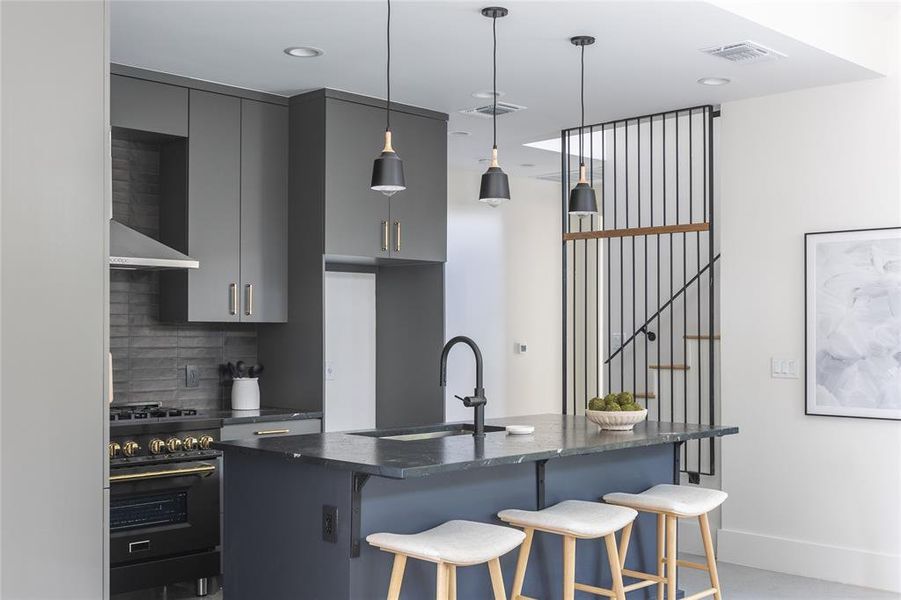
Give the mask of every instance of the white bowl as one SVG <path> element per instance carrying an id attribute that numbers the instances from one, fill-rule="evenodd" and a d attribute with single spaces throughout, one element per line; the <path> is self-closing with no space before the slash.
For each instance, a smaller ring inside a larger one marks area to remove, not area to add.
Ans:
<path id="1" fill-rule="evenodd" d="M 585 415 L 588 419 L 599 426 L 602 430 L 621 431 L 629 431 L 633 429 L 636 424 L 646 419 L 648 412 L 646 408 L 639 411 L 600 411 L 586 410 Z"/>
<path id="2" fill-rule="evenodd" d="M 511 435 L 528 435 L 534 433 L 534 426 L 528 425 L 507 425 L 506 428 L 507 433 Z"/>

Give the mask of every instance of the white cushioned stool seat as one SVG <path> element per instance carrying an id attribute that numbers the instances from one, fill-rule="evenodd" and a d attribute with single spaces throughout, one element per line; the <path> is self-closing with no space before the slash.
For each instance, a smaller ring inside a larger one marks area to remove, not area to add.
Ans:
<path id="1" fill-rule="evenodd" d="M 509 509 L 501 511 L 497 516 L 504 521 L 522 527 L 530 528 L 583 538 L 595 538 L 602 537 L 623 528 L 637 517 L 637 513 L 634 509 L 595 502 L 567 500 L 547 508 L 536 511 Z"/>
<path id="2" fill-rule="evenodd" d="M 621 493 L 614 493 L 606 494 L 603 498 L 605 502 L 622 506 L 633 507 L 640 510 L 644 510 L 664 512 L 684 517 L 695 517 L 713 510 L 726 500 L 727 495 L 724 491 L 695 487 L 666 484 L 659 484 L 639 494 Z"/>
<path id="3" fill-rule="evenodd" d="M 438 563 L 444 562 L 462 566 L 481 564 L 505 554 L 520 545 L 526 536 L 523 532 L 509 527 L 462 520 L 452 520 L 420 533 L 410 534 L 378 533 L 367 536 L 366 541 L 372 545 L 387 551 L 406 555 Z"/>

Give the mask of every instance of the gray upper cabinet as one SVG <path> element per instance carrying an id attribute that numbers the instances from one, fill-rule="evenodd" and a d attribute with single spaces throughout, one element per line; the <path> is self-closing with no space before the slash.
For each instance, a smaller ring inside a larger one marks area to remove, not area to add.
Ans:
<path id="1" fill-rule="evenodd" d="M 383 110 L 353 102 L 329 99 L 326 104 L 325 183 L 325 254 L 332 255 L 375 258 L 389 256 L 390 215 L 388 197 L 370 189 L 373 161 L 382 149 L 385 125 Z"/>
<path id="2" fill-rule="evenodd" d="M 187 321 L 240 321 L 240 295 L 241 135 L 241 99 L 220 94 L 190 90 L 190 124 L 188 149 L 188 254 L 199 261 L 200 268 L 188 271 Z"/>
<path id="3" fill-rule="evenodd" d="M 240 226 L 241 320 L 248 322 L 283 322 L 287 320 L 287 307 L 288 165 L 288 112 L 286 107 L 246 99 L 241 101 L 241 175 Z"/>
<path id="4" fill-rule="evenodd" d="M 383 145 L 385 125 L 385 110 L 370 99 L 334 97 L 335 92 L 327 89 L 321 101 L 325 101 L 324 182 L 325 237 L 324 255 L 370 259 L 388 258 L 440 262 L 446 261 L 447 191 L 447 162 L 446 119 L 395 109 L 391 118 L 394 146 L 403 161 L 407 188 L 389 198 L 370 189 L 373 160 L 379 155 Z"/>
<path id="5" fill-rule="evenodd" d="M 117 75 L 110 75 L 110 118 L 112 126 L 135 130 L 182 137 L 188 136 L 188 88 Z"/>
<path id="6" fill-rule="evenodd" d="M 404 113 L 392 114 L 392 127 L 395 150 L 404 162 L 405 177 L 407 189 L 390 197 L 391 239 L 391 254 L 393 258 L 441 262 L 446 261 L 447 211 L 447 163 L 446 122 Z"/>

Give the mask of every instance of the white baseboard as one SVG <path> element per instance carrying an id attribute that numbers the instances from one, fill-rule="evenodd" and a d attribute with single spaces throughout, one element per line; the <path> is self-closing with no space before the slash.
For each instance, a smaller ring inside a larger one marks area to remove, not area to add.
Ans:
<path id="1" fill-rule="evenodd" d="M 784 573 L 901 593 L 901 556 L 871 552 L 866 550 L 818 544 L 805 541 L 762 535 L 748 532 L 724 529 L 718 531 L 718 557 L 720 561 Z"/>

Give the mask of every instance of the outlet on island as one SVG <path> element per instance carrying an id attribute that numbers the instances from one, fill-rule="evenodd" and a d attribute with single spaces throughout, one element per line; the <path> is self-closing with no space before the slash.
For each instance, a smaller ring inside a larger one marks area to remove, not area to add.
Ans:
<path id="1" fill-rule="evenodd" d="M 337 507 L 328 505 L 323 505 L 322 512 L 322 540 L 331 543 L 338 543 L 337 530 Z"/>

